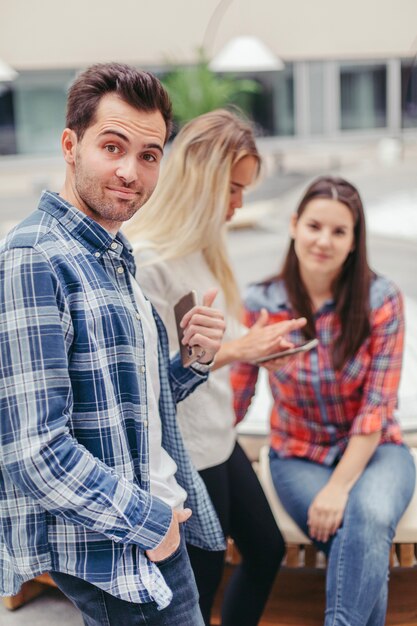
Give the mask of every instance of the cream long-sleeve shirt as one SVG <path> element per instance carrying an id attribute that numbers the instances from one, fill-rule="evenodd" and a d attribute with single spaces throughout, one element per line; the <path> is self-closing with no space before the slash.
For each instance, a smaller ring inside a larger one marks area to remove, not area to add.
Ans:
<path id="1" fill-rule="evenodd" d="M 210 373 L 208 381 L 195 390 L 193 394 L 177 405 L 177 412 L 180 429 L 194 465 L 199 470 L 215 466 L 227 460 L 232 452 L 236 438 L 234 426 L 235 419 L 230 381 L 230 369 L 228 365 Z M 148 248 L 144 242 L 135 255 L 137 266 L 136 278 L 143 291 L 155 307 L 167 328 L 171 352 L 176 352 L 179 348 L 177 332 L 173 307 L 180 298 L 193 289 L 197 291 L 199 304 L 204 292 L 213 287 L 219 287 L 219 292 L 213 305 L 224 312 L 226 318 L 225 341 L 237 338 L 242 334 L 242 328 L 239 323 L 226 314 L 226 307 L 224 295 L 200 251 L 178 259 L 166 261 L 158 260 L 149 265 L 145 264 L 151 259 L 157 259 L 156 253 Z"/>

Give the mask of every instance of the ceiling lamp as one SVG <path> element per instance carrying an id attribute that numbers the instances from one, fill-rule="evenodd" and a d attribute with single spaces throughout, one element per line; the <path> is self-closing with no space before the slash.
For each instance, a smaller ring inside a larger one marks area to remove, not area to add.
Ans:
<path id="1" fill-rule="evenodd" d="M 18 73 L 6 63 L 0 59 L 0 82 L 10 82 L 16 79 L 18 75 Z"/>
<path id="2" fill-rule="evenodd" d="M 253 72 L 276 71 L 284 69 L 284 62 L 272 52 L 259 38 L 252 36 L 240 36 L 231 39 L 217 55 L 213 58 L 209 64 L 211 70 L 217 72 Z"/>

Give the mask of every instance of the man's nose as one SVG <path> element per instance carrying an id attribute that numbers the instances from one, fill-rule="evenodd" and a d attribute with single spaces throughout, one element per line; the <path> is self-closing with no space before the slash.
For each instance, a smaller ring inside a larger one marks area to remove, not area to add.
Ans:
<path id="1" fill-rule="evenodd" d="M 118 178 L 122 179 L 125 184 L 130 184 L 134 182 L 137 178 L 137 162 L 136 158 L 124 157 L 119 164 L 115 174 L 119 177 Z"/>

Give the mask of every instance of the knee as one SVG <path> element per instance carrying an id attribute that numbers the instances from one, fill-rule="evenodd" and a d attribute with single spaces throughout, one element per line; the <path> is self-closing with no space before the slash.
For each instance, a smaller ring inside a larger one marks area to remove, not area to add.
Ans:
<path id="1" fill-rule="evenodd" d="M 237 545 L 242 557 L 242 563 L 252 569 L 267 570 L 272 573 L 277 571 L 285 555 L 285 541 L 275 520 L 271 511 L 264 508 L 261 516 L 255 516 L 252 510 L 248 523 L 236 527 L 232 535 Z"/>
<path id="2" fill-rule="evenodd" d="M 286 549 L 285 542 L 280 532 L 278 532 L 274 538 L 274 540 L 269 544 L 269 548 L 265 551 L 266 553 L 266 558 L 272 562 L 280 565 L 285 555 Z"/>
<path id="3" fill-rule="evenodd" d="M 277 527 L 277 532 L 269 534 L 268 538 L 264 537 L 260 541 L 254 536 L 254 546 L 255 550 L 251 550 L 250 559 L 253 565 L 265 571 L 276 572 L 280 566 L 285 554 L 286 549 L 284 540 Z"/>
<path id="4" fill-rule="evenodd" d="M 395 533 L 395 528 L 396 524 L 393 515 L 392 509 L 387 502 L 363 498 L 356 502 L 349 513 L 350 517 L 350 524 L 355 528 L 357 528 L 358 534 L 368 539 L 388 538 L 392 540 Z"/>
<path id="5" fill-rule="evenodd" d="M 268 552 L 274 555 L 280 555 L 284 556 L 285 552 L 285 541 L 279 528 L 271 513 L 271 519 L 260 528 L 256 538 L 256 543 L 261 547 L 263 552 L 268 553 Z"/>

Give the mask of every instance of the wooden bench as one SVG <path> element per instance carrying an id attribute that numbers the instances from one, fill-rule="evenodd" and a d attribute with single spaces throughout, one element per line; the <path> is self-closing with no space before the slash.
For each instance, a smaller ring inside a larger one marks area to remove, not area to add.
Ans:
<path id="1" fill-rule="evenodd" d="M 56 585 L 50 576 L 46 573 L 45 573 L 32 580 L 23 583 L 21 589 L 16 595 L 2 598 L 2 601 L 5 607 L 10 610 L 14 610 L 40 595 L 49 587 L 56 587 Z"/>
<path id="2" fill-rule="evenodd" d="M 289 567 L 325 567 L 325 562 L 324 556 L 316 550 L 310 539 L 306 536 L 287 513 L 281 503 L 275 490 L 269 468 L 269 446 L 262 446 L 259 455 L 259 462 L 255 465 L 258 475 L 275 518 L 287 544 L 287 551 L 285 564 Z M 417 550 L 417 487 L 414 495 L 398 526 L 391 551 L 391 566 L 411 567 L 416 564 Z M 30 600 L 39 595 L 49 586 L 56 586 L 48 574 L 44 574 L 23 584 L 20 592 L 14 596 L 2 598 L 4 605 L 11 610 L 18 608 Z M 235 564 L 240 561 L 240 556 L 232 540 L 229 540 L 226 561 L 230 564 Z M 410 448 L 414 458 L 417 466 L 417 448 Z"/>
<path id="3" fill-rule="evenodd" d="M 260 451 L 257 473 L 277 523 L 283 535 L 287 545 L 286 566 L 295 567 L 302 565 L 309 567 L 324 566 L 324 556 L 317 552 L 311 541 L 288 514 L 281 503 L 274 487 L 270 471 L 269 460 L 269 446 L 263 446 Z M 417 486 L 413 497 L 398 525 L 391 550 L 391 566 L 399 565 L 403 567 L 411 567 L 415 565 L 417 553 Z M 417 448 L 411 448 L 411 451 L 417 467 Z"/>

